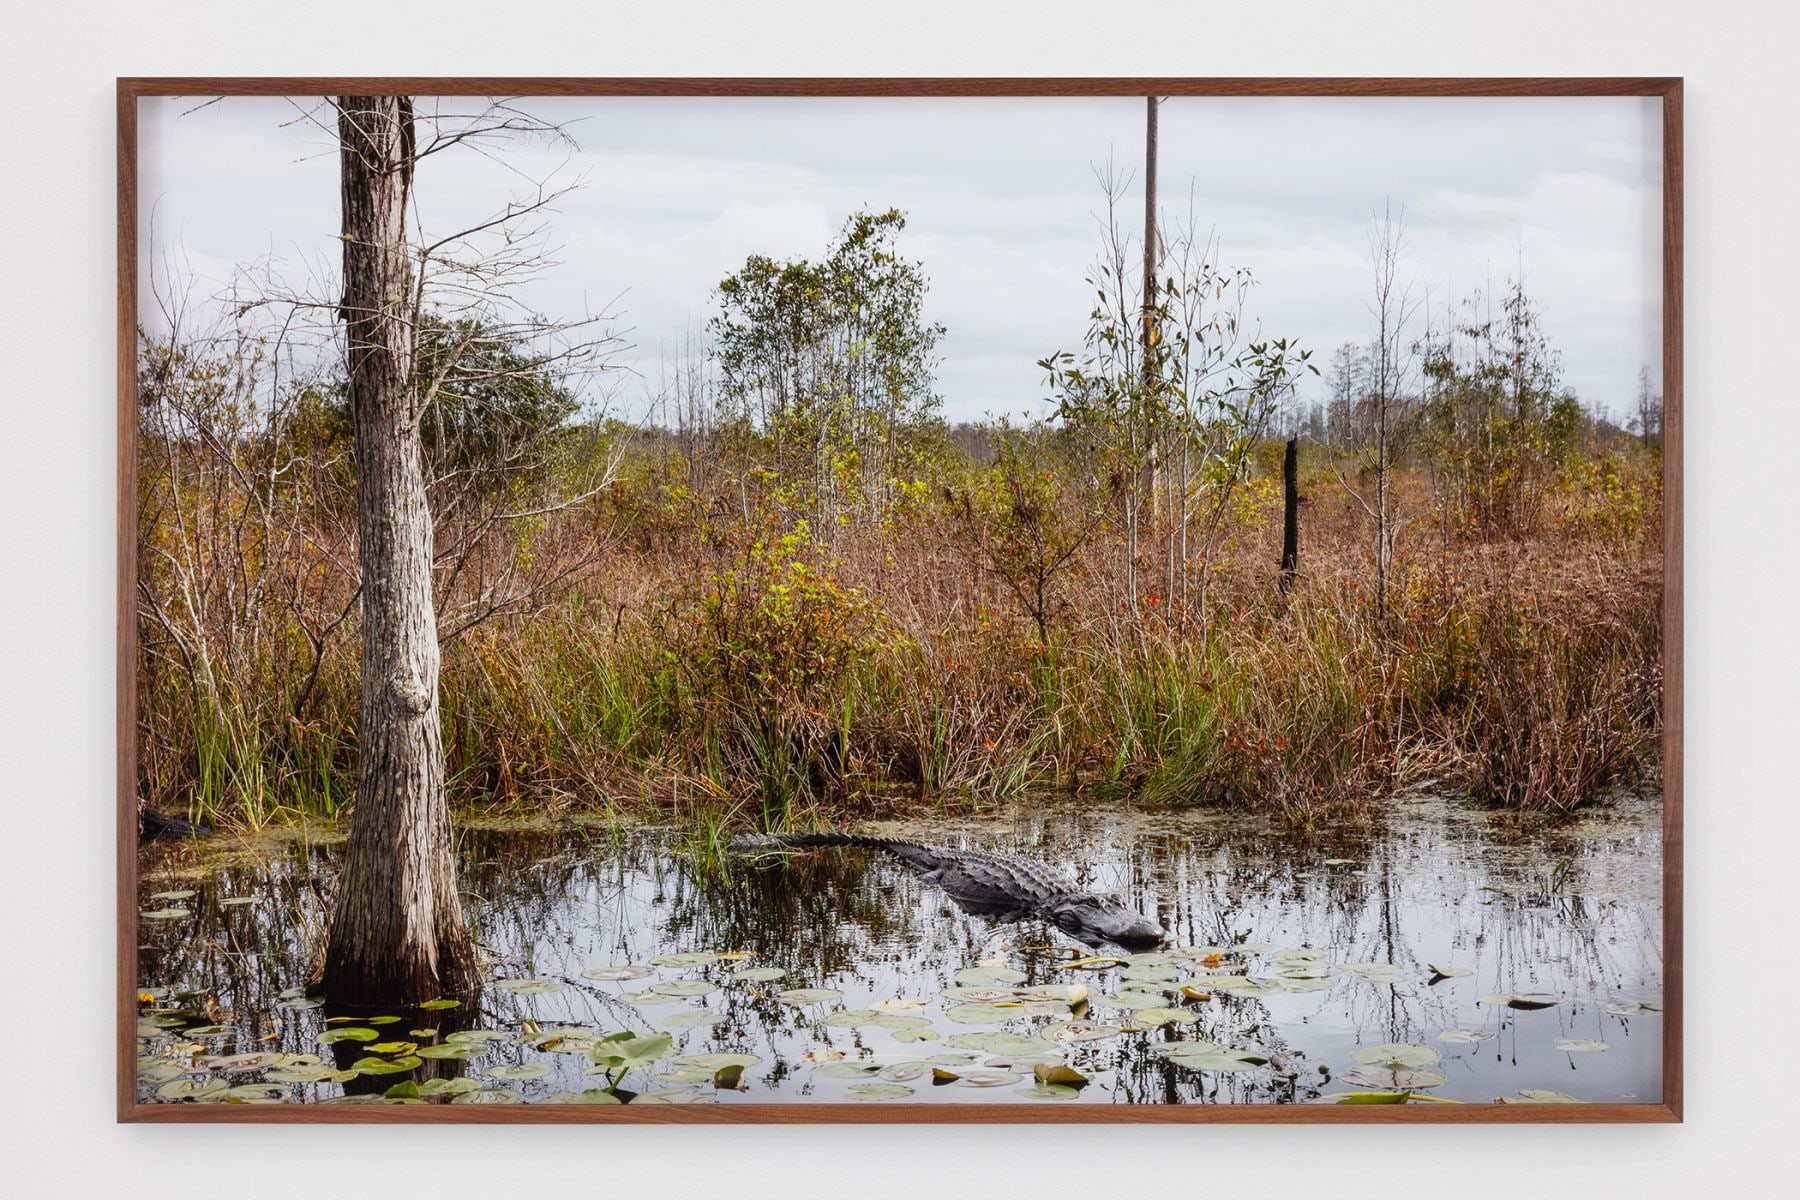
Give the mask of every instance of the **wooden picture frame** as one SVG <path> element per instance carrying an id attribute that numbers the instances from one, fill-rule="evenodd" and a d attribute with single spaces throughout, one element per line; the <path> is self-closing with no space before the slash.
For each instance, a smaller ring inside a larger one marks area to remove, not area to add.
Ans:
<path id="1" fill-rule="evenodd" d="M 1307 1124 L 1656 1123 L 1682 1120 L 1682 698 L 1682 278 L 1682 81 L 1678 78 L 609 78 L 504 78 L 172 77 L 117 80 L 117 410 L 118 417 L 117 570 L 117 1117 L 121 1122 L 434 1123 L 1137 1123 Z M 1663 991 L 1662 1092 L 1659 1103 L 1570 1105 L 998 1105 L 731 1104 L 703 1106 L 370 1106 L 142 1104 L 135 1088 L 138 888 L 137 767 L 137 481 L 136 477 L 138 281 L 138 101 L 147 97 L 328 95 L 341 93 L 577 97 L 1572 97 L 1656 97 L 1662 113 L 1663 648 Z"/>

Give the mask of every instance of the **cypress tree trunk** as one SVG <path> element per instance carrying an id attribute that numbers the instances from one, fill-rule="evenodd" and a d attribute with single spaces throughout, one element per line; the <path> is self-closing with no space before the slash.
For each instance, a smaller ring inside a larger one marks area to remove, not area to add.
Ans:
<path id="1" fill-rule="evenodd" d="M 339 101 L 347 364 L 358 478 L 358 520 L 362 582 L 362 679 L 359 765 L 352 828 L 334 906 L 323 980 L 330 1001 L 342 1005 L 410 1003 L 468 989 L 477 977 L 474 957 L 457 890 L 446 801 L 438 699 L 439 655 L 432 584 L 433 526 L 427 500 L 420 435 L 420 400 L 414 377 L 414 276 L 406 235 L 406 211 L 413 167 L 413 113 L 406 97 L 349 97 Z"/>

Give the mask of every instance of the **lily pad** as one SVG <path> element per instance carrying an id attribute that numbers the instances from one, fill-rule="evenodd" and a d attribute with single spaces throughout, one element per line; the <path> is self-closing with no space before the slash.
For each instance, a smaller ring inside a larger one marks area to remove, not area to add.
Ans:
<path id="1" fill-rule="evenodd" d="M 190 917 L 192 914 L 190 910 L 178 907 L 166 907 L 158 909 L 141 912 L 140 917 L 145 920 L 172 920 Z"/>
<path id="2" fill-rule="evenodd" d="M 1077 1042 L 1102 1040 L 1122 1035 L 1127 1031 L 1123 1026 L 1106 1023 L 1076 1020 L 1051 1024 L 1040 1031 L 1040 1036 L 1047 1040 L 1058 1042 Z"/>
<path id="3" fill-rule="evenodd" d="M 567 984 L 560 980 L 540 978 L 513 978 L 494 981 L 494 986 L 515 995 L 525 996 L 554 993 L 563 990 Z"/>
<path id="4" fill-rule="evenodd" d="M 602 1089 L 586 1089 L 578 1092 L 559 1093 L 546 1098 L 544 1103 L 551 1104 L 616 1105 L 624 1103 L 617 1096 Z"/>
<path id="5" fill-rule="evenodd" d="M 784 990 L 777 993 L 775 998 L 782 1002 L 795 1005 L 805 1005 L 840 999 L 843 993 L 839 990 L 827 988 L 798 988 Z"/>
<path id="6" fill-rule="evenodd" d="M 1339 1077 L 1342 1082 L 1358 1086 L 1383 1089 L 1406 1090 L 1426 1089 L 1443 1085 L 1447 1077 L 1435 1071 L 1411 1068 L 1391 1068 L 1376 1066 L 1362 1066 L 1347 1071 Z"/>
<path id="7" fill-rule="evenodd" d="M 1066 1101 L 1078 1099 L 1079 1095 L 1077 1088 L 1064 1085 L 1040 1083 L 1031 1086 L 1015 1089 L 1014 1094 L 1026 1099 L 1042 1101 Z"/>
<path id="8" fill-rule="evenodd" d="M 353 1026 L 343 1026 L 320 1033 L 316 1039 L 319 1044 L 332 1044 L 343 1041 L 374 1042 L 380 1035 L 375 1029 Z"/>
<path id="9" fill-rule="evenodd" d="M 656 1073 L 653 1077 L 659 1082 L 674 1085 L 691 1085 L 709 1082 L 715 1078 L 717 1073 L 699 1067 L 687 1066 L 664 1072 Z M 743 1067 L 737 1067 L 740 1073 Z"/>
<path id="10" fill-rule="evenodd" d="M 720 956 L 713 952 L 684 952 L 660 956 L 650 960 L 653 965 L 663 967 L 687 967 L 704 966 L 719 960 Z"/>
<path id="11" fill-rule="evenodd" d="M 691 1009 L 658 1018 L 657 1023 L 666 1028 L 677 1029 L 695 1028 L 715 1024 L 725 1019 L 722 1015 L 706 1009 Z"/>
<path id="12" fill-rule="evenodd" d="M 1609 1044 L 1601 1040 L 1561 1038 L 1555 1041 L 1555 1048 L 1560 1051 L 1573 1053 L 1602 1052 L 1609 1049 Z"/>
<path id="13" fill-rule="evenodd" d="M 1144 982 L 1160 982 L 1173 981 L 1179 978 L 1180 972 L 1173 966 L 1160 962 L 1134 965 L 1126 968 L 1119 973 L 1122 980 Z"/>
<path id="14" fill-rule="evenodd" d="M 831 1027 L 855 1027 L 871 1023 L 883 1015 L 873 1010 L 841 1010 L 831 1014 L 824 1019 L 824 1024 Z"/>
<path id="15" fill-rule="evenodd" d="M 1438 1040 L 1448 1044 L 1474 1044 L 1489 1040 L 1495 1036 L 1491 1033 L 1465 1029 L 1450 1029 L 1442 1032 L 1438 1035 Z"/>
<path id="16" fill-rule="evenodd" d="M 878 1078 L 891 1082 L 902 1083 L 921 1078 L 930 1073 L 932 1067 L 932 1063 L 922 1062 L 905 1062 L 888 1065 L 879 1070 Z"/>
<path id="17" fill-rule="evenodd" d="M 392 1060 L 369 1056 L 358 1059 L 351 1066 L 362 1074 L 371 1075 L 392 1074 L 410 1071 L 421 1065 L 421 1058 L 416 1055 L 406 1055 Z"/>
<path id="18" fill-rule="evenodd" d="M 165 1083 L 157 1089 L 157 1096 L 169 1100 L 191 1100 L 199 1102 L 221 1101 L 229 1090 L 229 1086 L 220 1080 L 182 1078 Z"/>
<path id="19" fill-rule="evenodd" d="M 1060 1063 L 1038 1063 L 1033 1066 L 1033 1075 L 1040 1083 L 1078 1088 L 1089 1082 L 1088 1077 L 1068 1065 Z"/>
<path id="20" fill-rule="evenodd" d="M 250 1103 L 263 1103 L 279 1101 L 285 1097 L 285 1089 L 277 1083 L 265 1083 L 239 1084 L 228 1089 L 227 1095 L 231 1101 Z"/>
<path id="21" fill-rule="evenodd" d="M 1642 1000 L 1606 1006 L 1605 1011 L 1611 1015 L 1620 1016 L 1629 1016 L 1662 1012 L 1662 1005 L 1656 1001 Z"/>
<path id="22" fill-rule="evenodd" d="M 959 1086 L 983 1088 L 1006 1086 L 1018 1083 L 1023 1077 L 1020 1073 L 982 1068 L 965 1070 L 959 1073 L 959 1078 L 955 1081 Z"/>
<path id="23" fill-rule="evenodd" d="M 904 1099 L 915 1094 L 914 1089 L 897 1083 L 887 1082 L 870 1082 L 853 1085 L 846 1090 L 846 1096 L 852 1101 L 887 1101 Z"/>
<path id="24" fill-rule="evenodd" d="M 452 1096 L 450 1103 L 455 1104 L 516 1104 L 522 1102 L 522 1096 L 515 1090 L 504 1088 L 478 1088 Z"/>
<path id="25" fill-rule="evenodd" d="M 746 1053 L 718 1052 L 694 1054 L 679 1057 L 674 1060 L 678 1065 L 698 1067 L 709 1072 L 715 1072 L 728 1066 L 735 1065 L 746 1067 L 757 1065 L 763 1060 L 760 1055 Z"/>
<path id="26" fill-rule="evenodd" d="M 515 1036 L 505 1031 L 488 1029 L 469 1029 L 451 1032 L 445 1039 L 445 1043 L 452 1044 L 496 1042 L 510 1040 Z"/>
<path id="27" fill-rule="evenodd" d="M 939 1040 L 942 1036 L 937 1030 L 928 1027 L 924 1028 L 904 1029 L 895 1030 L 892 1035 L 894 1040 L 902 1042 L 929 1041 Z"/>
<path id="28" fill-rule="evenodd" d="M 521 1081 L 541 1078 L 550 1073 L 548 1063 L 534 1062 L 518 1065 L 499 1065 L 483 1068 L 482 1073 L 490 1077 L 504 1080 Z"/>
<path id="29" fill-rule="evenodd" d="M 1504 1006 L 1523 1011 L 1530 1011 L 1546 1009 L 1555 1006 L 1560 1002 L 1558 997 L 1549 993 L 1517 993 L 1488 995 L 1480 998 L 1480 1003 L 1485 1005 Z"/>
<path id="30" fill-rule="evenodd" d="M 1169 1024 L 1189 1024 L 1197 1022 L 1199 1014 L 1187 1009 L 1163 1007 L 1142 1009 L 1133 1011 L 1129 1019 L 1131 1024 L 1141 1028 L 1154 1028 Z"/>
<path id="31" fill-rule="evenodd" d="M 460 1006 L 461 1000 L 454 998 L 439 998 L 422 1002 L 419 1007 L 424 1010 L 435 1011 L 453 1008 Z"/>
<path id="32" fill-rule="evenodd" d="M 1009 988 L 954 986 L 945 988 L 941 994 L 943 999 L 971 1003 L 996 1003 L 1017 999 L 1015 991 Z"/>
<path id="33" fill-rule="evenodd" d="M 1163 1008 L 1167 1006 L 1168 997 L 1160 993 L 1147 992 L 1127 989 L 1118 993 L 1101 995 L 1095 1002 L 1098 1007 L 1134 1011 Z"/>
<path id="34" fill-rule="evenodd" d="M 639 965 L 622 965 L 591 968 L 581 972 L 581 976 L 588 979 L 611 982 L 632 980 L 644 978 L 653 974 L 653 967 Z"/>
<path id="35" fill-rule="evenodd" d="M 1351 1053 L 1350 1057 L 1355 1063 L 1391 1069 L 1428 1067 L 1438 1062 L 1441 1054 L 1435 1049 L 1426 1045 L 1389 1043 L 1359 1048 Z"/>
<path id="36" fill-rule="evenodd" d="M 1023 1015 L 1017 1008 L 1010 1009 L 998 1007 L 992 1004 L 966 1003 L 947 1007 L 944 1011 L 945 1018 L 960 1024 L 995 1024 L 1018 1018 Z"/>
<path id="37" fill-rule="evenodd" d="M 1469 969 L 1453 966 L 1444 966 L 1428 962 L 1426 966 L 1435 976 L 1443 978 L 1454 978 L 1471 976 L 1473 972 Z"/>
<path id="38" fill-rule="evenodd" d="M 752 982 L 772 982 L 784 978 L 787 973 L 783 968 L 767 966 L 741 968 L 731 974 L 733 978 L 741 981 Z"/>
<path id="39" fill-rule="evenodd" d="M 484 1052 L 486 1048 L 483 1044 L 468 1042 L 448 1042 L 420 1047 L 414 1053 L 423 1059 L 440 1060 L 464 1060 Z"/>
<path id="40" fill-rule="evenodd" d="M 878 1073 L 881 1065 L 873 1062 L 847 1060 L 843 1061 L 818 1063 L 812 1070 L 815 1075 L 822 1078 L 847 1079 L 865 1079 Z"/>
<path id="41" fill-rule="evenodd" d="M 222 898 L 217 902 L 221 908 L 256 904 L 258 897 L 251 896 L 233 896 Z"/>
<path id="42" fill-rule="evenodd" d="M 956 1034 L 945 1040 L 947 1045 L 965 1050 L 978 1050 L 993 1054 L 1006 1054 L 1029 1053 L 1045 1049 L 1045 1043 L 1043 1039 L 996 1031 L 992 1032 Z M 945 1062 L 951 1056 L 937 1055 L 932 1058 L 932 1062 Z M 971 1056 L 959 1056 L 961 1061 L 973 1061 Z"/>
<path id="43" fill-rule="evenodd" d="M 1560 1092 L 1537 1089 L 1528 1089 L 1519 1091 L 1516 1098 L 1496 1097 L 1496 1103 L 1581 1104 L 1586 1102 Z"/>
<path id="44" fill-rule="evenodd" d="M 718 985 L 705 980 L 691 979 L 658 982 L 650 987 L 650 991 L 666 995 L 689 998 L 708 995 L 719 990 Z"/>
<path id="45" fill-rule="evenodd" d="M 176 901 L 192 898 L 198 894 L 196 890 L 190 889 L 183 889 L 151 893 L 148 898 L 153 900 Z"/>

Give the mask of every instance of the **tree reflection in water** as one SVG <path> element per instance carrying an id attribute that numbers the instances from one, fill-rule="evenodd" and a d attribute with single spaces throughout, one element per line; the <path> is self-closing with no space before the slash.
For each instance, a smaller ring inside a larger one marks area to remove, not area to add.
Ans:
<path id="1" fill-rule="evenodd" d="M 958 972 L 992 959 L 1025 973 L 1021 986 L 1085 983 L 1096 999 L 1085 1019 L 1117 1023 L 1129 1016 L 1099 1000 L 1120 987 L 1119 970 L 1073 971 L 1066 962 L 1093 953 L 1041 921 L 1005 922 L 964 910 L 890 858 L 847 847 L 732 865 L 725 876 L 699 873 L 668 830 L 613 831 L 596 824 L 502 828 L 480 822 L 459 837 L 466 906 L 494 982 L 469 1007 L 339 1015 L 296 990 L 314 973 L 339 839 L 294 835 L 238 845 L 150 847 L 143 858 L 144 909 L 163 907 L 154 892 L 193 889 L 186 918 L 141 922 L 140 985 L 194 993 L 178 1003 L 192 1025 L 225 1030 L 193 1039 L 209 1056 L 254 1051 L 319 1055 L 344 1068 L 369 1053 L 361 1042 L 316 1043 L 328 1016 L 383 1016 L 382 1041 L 440 1041 L 457 1029 L 494 1029 L 513 1034 L 473 1060 L 427 1059 L 415 1072 L 285 1086 L 292 1101 L 385 1091 L 397 1081 L 475 1077 L 491 1088 L 514 1087 L 527 1101 L 598 1086 L 585 1056 L 517 1044 L 520 1030 L 651 1031 L 671 1025 L 678 1055 L 741 1050 L 761 1059 L 720 1102 L 844 1099 L 848 1082 L 813 1071 L 836 1056 L 891 1065 L 949 1053 L 994 1058 L 947 1043 L 961 1033 L 1032 1034 L 1060 1018 L 1021 1011 L 999 1024 L 960 1025 L 944 1015 Z M 1439 1095 L 1472 1102 L 1539 1088 L 1594 1101 L 1655 1101 L 1659 1090 L 1660 1016 L 1609 1014 L 1605 1008 L 1660 996 L 1659 806 L 1635 797 L 1572 824 L 1535 832 L 1436 798 L 1398 799 L 1367 821 L 1304 837 L 1246 816 L 1208 812 L 1127 813 L 1095 806 L 1045 806 L 1009 820 L 885 824 L 874 832 L 1038 857 L 1164 921 L 1176 946 L 1268 945 L 1245 963 L 1179 959 L 1179 972 L 1275 974 L 1274 950 L 1312 948 L 1331 969 L 1323 979 L 1168 1001 L 1195 1012 L 1196 1022 L 1061 1046 L 1069 1063 L 1093 1078 L 1080 1103 L 1301 1102 L 1360 1087 L 1338 1082 L 1358 1046 L 1423 1044 L 1441 1051 Z M 892 1000 L 923 1002 L 900 1012 L 929 1018 L 937 1039 L 900 1042 L 892 1029 L 826 1023 L 831 1013 Z M 1155 1050 L 1198 1037 L 1274 1060 L 1243 1071 L 1192 1070 Z M 701 952 L 747 954 L 617 982 L 584 978 L 583 970 Z M 1014 1101 L 1013 1089 L 930 1085 L 928 1075 L 909 1100 L 939 1102 Z M 631 997 L 667 979 L 703 979 L 717 990 L 646 1007 Z M 1480 1001 L 1483 995 L 1549 992 L 1556 1005 L 1526 1012 Z M 842 992 L 824 1003 L 788 1004 L 777 993 L 802 986 Z M 549 1073 L 503 1083 L 486 1072 L 536 1064 Z M 778 981 L 736 980 L 745 965 L 784 970 Z M 1437 1035 L 1458 1028 L 1492 1036 L 1478 1042 L 1442 1043 Z M 1605 1052 L 1563 1052 L 1557 1039 L 1606 1042 Z M 680 1089 L 680 1076 L 631 1086 Z M 1471 973 L 1434 979 L 1434 965 Z"/>

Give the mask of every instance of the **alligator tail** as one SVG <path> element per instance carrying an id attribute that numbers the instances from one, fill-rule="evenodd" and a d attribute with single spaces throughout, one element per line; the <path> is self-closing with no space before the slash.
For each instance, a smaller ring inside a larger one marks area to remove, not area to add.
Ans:
<path id="1" fill-rule="evenodd" d="M 779 833 L 775 834 L 748 834 L 737 837 L 728 845 L 732 853 L 754 853 L 759 851 L 783 849 L 804 849 L 851 846 L 875 849 L 887 849 L 890 843 L 885 839 L 838 833 Z"/>

